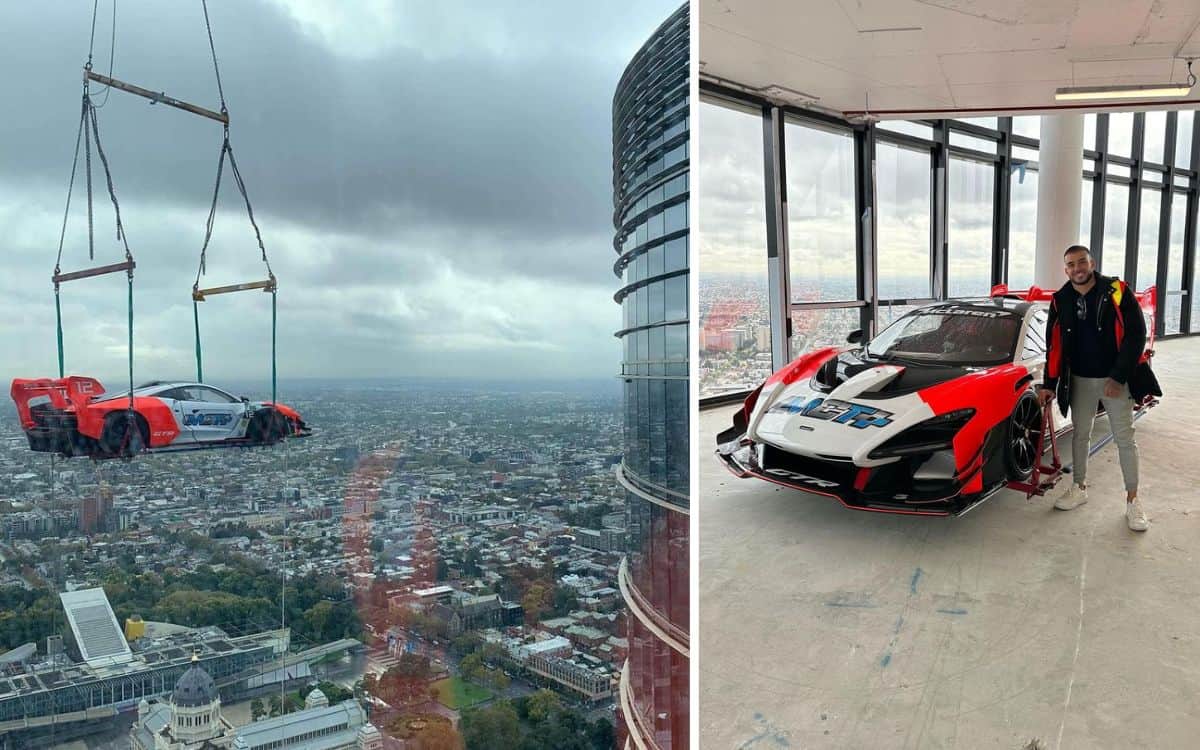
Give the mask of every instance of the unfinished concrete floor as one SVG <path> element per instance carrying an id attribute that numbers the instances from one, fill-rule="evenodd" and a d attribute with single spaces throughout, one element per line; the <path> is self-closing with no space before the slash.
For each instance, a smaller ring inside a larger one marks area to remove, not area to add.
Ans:
<path id="1" fill-rule="evenodd" d="M 1141 491 L 1152 526 L 1144 535 L 1128 531 L 1115 444 L 1103 447 L 1089 463 L 1090 503 L 1070 512 L 1055 511 L 1050 500 L 1004 491 L 960 519 L 928 519 L 846 510 L 835 501 L 728 474 L 712 454 L 713 434 L 728 425 L 733 406 L 707 410 L 700 415 L 699 584 L 700 727 L 703 747 L 764 749 L 1027 748 L 1122 749 L 1200 748 L 1200 466 L 1200 398 L 1192 393 L 1200 382 L 1200 339 L 1159 342 L 1154 366 L 1166 394 L 1161 404 L 1136 423 L 1142 463 Z M 1107 424 L 1099 419 L 1095 438 L 1102 437 Z"/>

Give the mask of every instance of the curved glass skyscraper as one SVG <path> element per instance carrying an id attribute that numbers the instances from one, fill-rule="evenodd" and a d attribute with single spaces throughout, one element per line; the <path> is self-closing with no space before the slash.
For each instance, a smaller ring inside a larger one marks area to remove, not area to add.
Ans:
<path id="1" fill-rule="evenodd" d="M 623 324 L 617 335 L 623 342 L 624 420 L 624 460 L 617 475 L 627 498 L 628 548 L 620 573 L 620 587 L 628 608 L 629 657 L 621 679 L 620 701 L 624 747 L 678 749 L 688 747 L 689 564 L 688 217 L 689 185 L 689 9 L 685 3 L 657 29 L 626 67 L 613 100 L 614 247 L 618 255 L 613 271 L 623 280 L 615 298 L 623 307 Z"/>

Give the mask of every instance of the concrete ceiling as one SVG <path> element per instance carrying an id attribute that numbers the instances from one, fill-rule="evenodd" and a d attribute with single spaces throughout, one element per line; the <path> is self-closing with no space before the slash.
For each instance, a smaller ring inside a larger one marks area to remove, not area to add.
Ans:
<path id="1" fill-rule="evenodd" d="M 1200 3 L 1195 0 L 699 0 L 700 70 L 702 78 L 751 89 L 779 86 L 814 97 L 813 107 L 855 118 L 865 110 L 885 120 L 906 117 L 1061 111 L 1066 103 L 1055 103 L 1056 87 L 1186 82 L 1186 57 L 1200 58 Z M 1199 85 L 1187 98 L 1121 103 L 1086 103 L 1083 112 L 1200 107 Z"/>

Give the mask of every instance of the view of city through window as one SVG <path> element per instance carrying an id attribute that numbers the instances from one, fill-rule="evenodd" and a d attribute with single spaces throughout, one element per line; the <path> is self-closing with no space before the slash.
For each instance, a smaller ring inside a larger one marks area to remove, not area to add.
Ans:
<path id="1" fill-rule="evenodd" d="M 998 117 L 937 122 L 883 121 L 874 127 L 874 266 L 860 277 L 854 126 L 789 113 L 782 129 L 782 165 L 786 180 L 786 265 L 790 294 L 787 309 L 773 317 L 769 293 L 767 193 L 764 170 L 763 109 L 725 94 L 704 97 L 698 107 L 702 138 L 695 183 L 703 204 L 698 241 L 703 272 L 699 283 L 700 389 L 702 398 L 747 392 L 772 372 L 772 326 L 791 321 L 785 359 L 822 346 L 844 346 L 849 333 L 861 327 L 864 304 L 878 331 L 922 302 L 945 297 L 983 296 L 992 288 L 994 241 L 1001 227 L 1007 231 L 1007 285 L 1022 289 L 1032 284 L 1039 186 L 1038 147 L 1040 117 L 1011 117 L 1006 226 L 998 225 L 995 191 L 1003 138 Z M 1164 334 L 1182 333 L 1184 234 L 1189 185 L 1192 111 L 1174 114 L 1175 140 L 1168 144 L 1168 112 L 1084 115 L 1084 173 L 1081 177 L 1080 243 L 1096 247 L 1102 272 L 1128 278 L 1127 254 L 1135 255 L 1134 280 L 1139 290 L 1159 282 Z M 945 196 L 946 258 L 940 261 L 934 245 L 942 210 L 934 207 L 934 171 L 939 127 L 949 127 Z M 1167 273 L 1160 284 L 1158 264 L 1163 200 L 1170 198 Z M 1103 156 L 1103 223 L 1093 236 L 1098 156 Z M 1129 224 L 1132 185 L 1141 185 L 1137 229 Z M 1097 117 L 1106 117 L 1107 144 L 1097 144 Z M 1134 154 L 1134 122 L 1142 129 L 1141 154 Z"/>
<path id="2" fill-rule="evenodd" d="M 8 238 L 0 269 L 0 375 L 13 397 L 0 405 L 0 748 L 304 748 L 308 750 L 608 750 L 634 736 L 664 748 L 688 746 L 688 9 L 677 2 L 449 7 L 382 3 L 348 6 L 268 1 L 179 5 L 102 0 L 95 5 L 5 6 L 0 62 L 29 74 L 16 103 L 23 116 L 1 122 L 0 221 Z M 613 305 L 613 201 L 628 201 L 629 256 L 623 308 Z M 618 123 L 618 101 L 661 108 Z M 613 133 L 633 122 L 627 151 L 614 149 Z"/>

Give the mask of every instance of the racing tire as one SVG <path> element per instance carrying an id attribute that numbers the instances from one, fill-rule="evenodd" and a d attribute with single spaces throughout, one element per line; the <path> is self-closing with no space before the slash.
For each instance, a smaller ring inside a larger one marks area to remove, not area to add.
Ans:
<path id="1" fill-rule="evenodd" d="M 1040 459 L 1036 452 L 1037 443 L 1042 427 L 1042 410 L 1034 391 L 1030 389 L 1025 391 L 1019 398 L 1007 422 L 1005 447 L 1005 463 L 1008 479 L 1016 481 L 1025 481 L 1031 476 Z"/>
<path id="2" fill-rule="evenodd" d="M 246 436 L 251 443 L 257 445 L 269 445 L 283 440 L 290 432 L 289 419 L 273 409 L 261 409 L 252 416 L 246 431 Z"/>
<path id="3" fill-rule="evenodd" d="M 101 450 L 105 455 L 113 457 L 129 458 L 145 451 L 149 444 L 149 429 L 144 419 L 139 415 L 134 415 L 131 422 L 128 412 L 119 412 L 110 415 L 106 418 L 99 442 Z"/>

